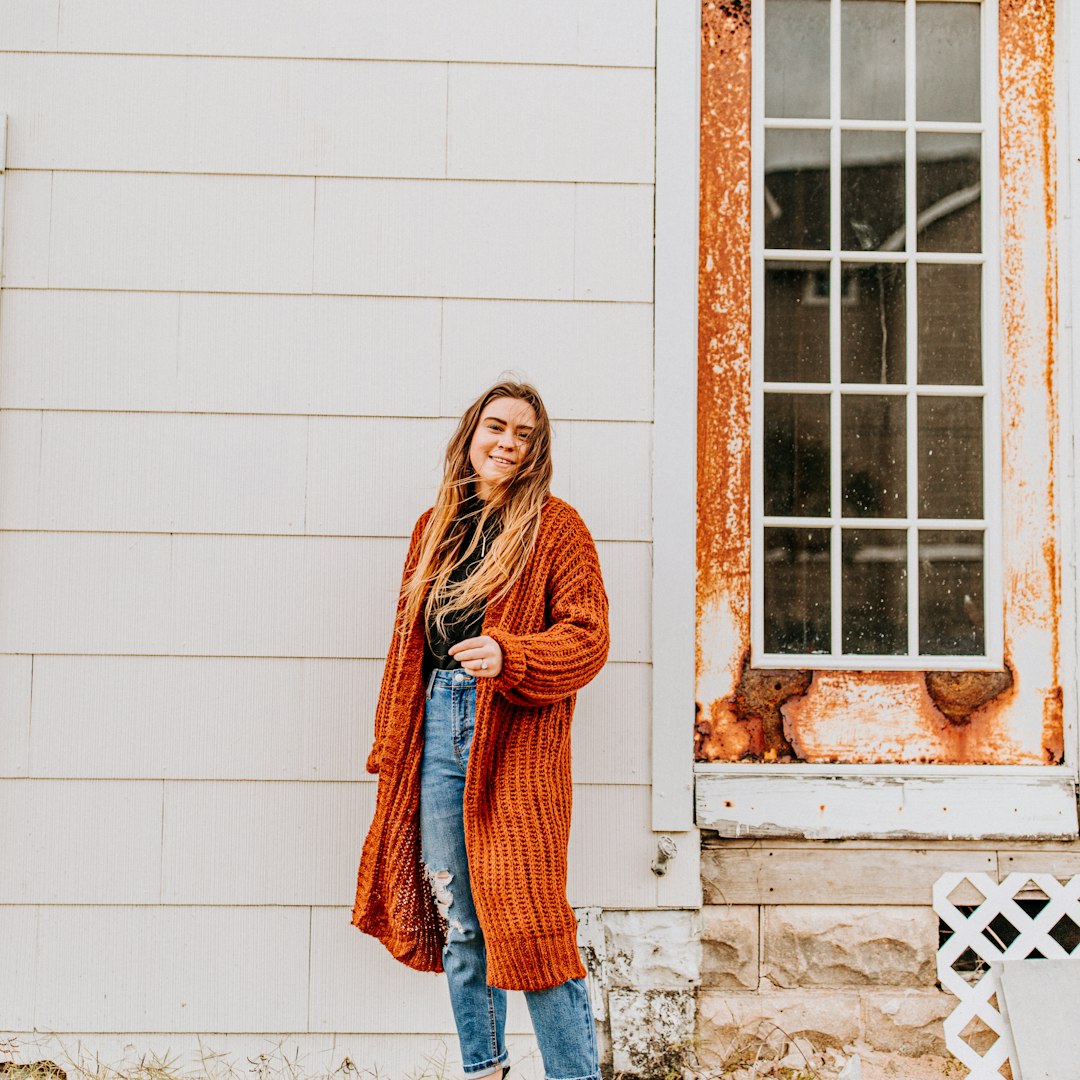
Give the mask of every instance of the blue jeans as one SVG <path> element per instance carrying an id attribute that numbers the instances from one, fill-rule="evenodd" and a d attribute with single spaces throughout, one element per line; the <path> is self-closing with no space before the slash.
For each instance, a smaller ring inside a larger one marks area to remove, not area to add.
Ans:
<path id="1" fill-rule="evenodd" d="M 458 1032 L 465 1076 L 474 1077 L 498 1070 L 509 1056 L 505 1044 L 506 990 L 487 985 L 485 941 L 472 898 L 463 824 L 463 800 L 466 772 L 475 724 L 476 678 L 460 670 L 438 670 L 429 681 L 424 724 L 424 746 L 421 767 L 420 823 L 423 861 L 435 900 L 447 924 L 447 935 L 442 957 Z M 526 992 L 526 999 L 544 1066 L 548 1080 L 599 1080 L 595 1028 L 585 980 L 575 978 L 550 989 Z"/>

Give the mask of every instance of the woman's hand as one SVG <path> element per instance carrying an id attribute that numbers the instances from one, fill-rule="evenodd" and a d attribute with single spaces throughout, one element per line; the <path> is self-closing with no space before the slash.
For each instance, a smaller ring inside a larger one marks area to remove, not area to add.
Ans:
<path id="1" fill-rule="evenodd" d="M 493 638 L 484 635 L 467 639 L 457 643 L 448 650 L 449 655 L 455 658 L 469 674 L 481 678 L 493 678 L 499 675 L 503 666 L 503 654 L 500 646 Z"/>

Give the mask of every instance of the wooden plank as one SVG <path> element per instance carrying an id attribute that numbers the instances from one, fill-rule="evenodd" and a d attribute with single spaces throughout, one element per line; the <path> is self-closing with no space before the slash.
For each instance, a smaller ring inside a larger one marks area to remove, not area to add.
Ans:
<path id="1" fill-rule="evenodd" d="M 69 777 L 276 780 L 371 780 L 363 768 L 373 736 L 373 719 L 382 665 L 380 660 L 310 659 L 306 660 L 197 657 L 51 656 L 35 657 L 30 766 L 33 776 Z"/>
<path id="2" fill-rule="evenodd" d="M 1058 845 L 1047 845 L 1047 848 L 1014 850 L 1002 850 L 998 852 L 998 868 L 1001 878 L 1012 872 L 1048 873 L 1058 878 L 1064 879 L 1080 875 L 1080 844 L 1075 843 L 1069 847 Z"/>
<path id="3" fill-rule="evenodd" d="M 44 656 L 34 659 L 33 724 L 22 723 L 24 736 L 29 726 L 30 747 L 21 759 L 34 777 L 67 778 L 374 781 L 363 769 L 373 735 L 373 719 L 382 667 L 381 660 L 273 659 L 224 657 Z M 612 662 L 579 695 L 574 724 L 574 769 L 577 782 L 635 784 L 648 782 L 650 666 Z M 30 657 L 3 657 L 0 666 L 25 668 L 24 706 L 29 717 Z M 19 757 L 0 758 L 8 768 Z"/>
<path id="4" fill-rule="evenodd" d="M 8 169 L 4 173 L 4 245 L 1 280 L 5 289 L 15 285 L 37 288 L 48 286 L 51 206 L 53 175 L 48 172 L 30 172 Z"/>
<path id="5" fill-rule="evenodd" d="M 237 0 L 224 6 L 209 0 L 191 0 L 180 6 L 157 0 L 65 0 L 59 43 L 63 51 L 222 54 L 226 55 L 459 60 L 531 63 L 590 63 L 648 64 L 652 37 L 651 9 L 641 0 L 624 9 L 607 0 L 555 0 L 541 8 L 518 4 L 492 4 L 483 0 L 462 0 L 451 8 L 435 7 L 420 20 L 409 9 L 388 7 L 377 0 L 323 0 L 316 20 L 303 0 L 282 0 L 269 11 L 257 0 Z"/>
<path id="6" fill-rule="evenodd" d="M 468 179 L 505 179 L 651 183 L 653 178 L 654 78 L 652 70 L 532 65 L 490 65 L 450 64 L 446 169 L 448 177 Z"/>
<path id="7" fill-rule="evenodd" d="M 651 185 L 580 185 L 575 185 L 574 299 L 603 300 L 651 301 L 653 293 L 653 256 L 654 190 Z"/>
<path id="8" fill-rule="evenodd" d="M 568 898 L 572 906 L 597 906 L 609 908 L 651 908 L 656 906 L 657 884 L 651 866 L 655 853 L 655 842 L 649 820 L 650 791 L 647 785 L 575 785 L 573 814 L 569 848 Z M 612 843 L 612 822 L 619 822 L 618 843 Z"/>
<path id="9" fill-rule="evenodd" d="M 21 122 L 11 128 L 9 168 L 301 175 L 436 177 L 444 175 L 446 155 L 446 72 L 444 64 L 293 60 L 25 53 L 8 55 L 0 71 L 0 100 Z"/>
<path id="10" fill-rule="evenodd" d="M 89 1076 L 107 1068 L 121 1075 L 131 1075 L 152 1062 L 167 1062 L 181 1075 L 204 1076 L 219 1070 L 224 1075 L 246 1075 L 250 1069 L 263 1069 L 270 1075 L 325 1077 L 358 1069 L 379 1077 L 460 1076 L 460 1057 L 455 1033 L 434 1031 L 417 1034 L 335 1032 L 274 1034 L 157 1032 L 125 1033 L 72 1032 L 48 1033 L 14 1029 L 23 1060 L 53 1060 L 69 1071 L 79 1063 Z M 525 1080 L 544 1080 L 541 1059 L 532 1033 L 507 1035 L 507 1043 L 514 1074 Z M 349 1029 L 363 1025 L 365 1017 L 354 1008 L 349 1018 Z"/>
<path id="11" fill-rule="evenodd" d="M 39 909 L 35 906 L 0 905 L 0 969 L 5 973 L 0 982 L 0 1013 L 4 1018 L 5 1032 L 32 1029 L 38 974 L 36 959 Z"/>
<path id="12" fill-rule="evenodd" d="M 350 923 L 351 907 L 330 907 L 313 909 L 310 984 L 311 1006 L 310 1030 L 335 1032 L 362 1026 L 367 1030 L 406 1033 L 434 1031 L 450 1034 L 456 1033 L 445 976 L 418 972 L 396 962 L 376 939 L 360 933 Z M 523 993 L 508 994 L 506 1031 L 513 1033 L 529 1033 L 532 1029 Z"/>
<path id="13" fill-rule="evenodd" d="M 791 904 L 930 905 L 933 883 L 944 873 L 954 871 L 996 874 L 997 862 L 993 850 L 898 847 L 881 849 L 817 846 L 803 849 L 779 848 L 759 841 L 759 847 L 707 848 L 701 852 L 701 870 L 705 904 Z"/>
<path id="14" fill-rule="evenodd" d="M 394 295 L 571 299 L 574 286 L 575 250 L 573 188 L 563 184 L 319 178 L 316 185 L 314 289 L 319 292 Z"/>
<path id="15" fill-rule="evenodd" d="M 337 905 L 350 903 L 356 887 L 356 873 L 362 842 L 374 811 L 375 791 L 371 783 L 297 782 L 168 781 L 165 785 L 165 803 L 161 833 L 162 853 L 161 892 L 163 903 L 225 905 Z"/>
<path id="16" fill-rule="evenodd" d="M 4 851 L 5 871 L 0 877 L 0 904 L 102 903 L 156 903 L 159 899 L 162 797 L 161 782 L 21 779 L 0 780 L 0 851 Z"/>
<path id="17" fill-rule="evenodd" d="M 350 538 L 44 533 L 0 533 L 0 652 L 137 654 L 141 655 L 384 658 L 407 543 L 401 538 Z M 600 543 L 597 548 L 612 604 L 612 644 L 609 659 L 642 662 L 648 660 L 649 545 L 638 543 Z"/>
<path id="18" fill-rule="evenodd" d="M 58 16 L 59 0 L 1 0 L 0 5 L 0 23 L 3 27 L 3 50 L 51 50 L 57 48 L 59 20 Z"/>
<path id="19" fill-rule="evenodd" d="M 305 528 L 308 418 L 299 417 L 233 416 L 149 413 L 16 411 L 4 413 L 0 425 L 0 458 L 5 498 L 0 504 L 0 527 L 10 529 L 188 532 L 301 533 Z"/>
<path id="20" fill-rule="evenodd" d="M 578 509 L 596 538 L 624 540 L 648 540 L 651 536 L 651 510 L 649 477 L 652 463 L 652 426 L 644 423 L 596 423 L 576 422 L 562 427 L 570 436 L 570 458 L 568 500 Z"/>
<path id="21" fill-rule="evenodd" d="M 58 172 L 54 174 L 48 284 L 64 288 L 270 292 L 311 292 L 314 184 L 312 178 Z M 16 285 L 44 284 L 13 273 L 10 282 Z"/>
<path id="22" fill-rule="evenodd" d="M 582 783 L 635 785 L 648 783 L 651 721 L 649 709 L 651 668 L 648 664 L 626 663 L 609 663 L 594 680 L 579 693 L 573 723 L 573 765 L 575 782 Z"/>
<path id="23" fill-rule="evenodd" d="M 10 656 L 0 656 L 0 777 L 16 777 L 25 776 L 29 774 L 32 682 L 33 657 L 28 656 Z"/>
<path id="24" fill-rule="evenodd" d="M 5 364 L 0 396 L 3 407 L 82 409 L 429 416 L 438 414 L 440 301 L 431 299 L 268 295 L 147 293 L 5 289 L 0 296 L 0 346 Z"/>
<path id="25" fill-rule="evenodd" d="M 62 1032 L 301 1032 L 307 1027 L 307 971 L 310 924 L 309 908 L 244 908 L 55 906 L 40 908 L 37 1001 L 34 1020 L 35 1028 Z"/>
<path id="26" fill-rule="evenodd" d="M 717 830 L 722 836 L 801 837 L 817 839 L 934 837 L 939 838 L 1071 837 L 1077 834 L 1076 782 L 1069 775 L 1000 772 L 993 776 L 955 774 L 890 776 L 885 772 L 869 775 L 829 775 L 779 771 L 741 774 L 736 770 L 700 772 L 696 779 L 697 824 Z"/>
<path id="27" fill-rule="evenodd" d="M 444 304 L 442 364 L 442 413 L 456 416 L 506 369 L 508 361 L 507 342 L 513 342 L 513 367 L 539 388 L 551 417 L 596 420 L 650 420 L 652 413 L 652 310 L 648 304 L 612 303 L 447 300 Z M 610 393 L 617 384 L 619 393 Z"/>

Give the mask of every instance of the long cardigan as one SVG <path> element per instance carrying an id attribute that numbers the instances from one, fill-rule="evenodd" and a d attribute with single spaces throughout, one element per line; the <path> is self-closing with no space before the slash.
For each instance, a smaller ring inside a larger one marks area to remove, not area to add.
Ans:
<path id="1" fill-rule="evenodd" d="M 473 898 L 487 944 L 487 984 L 507 989 L 542 990 L 585 975 L 576 943 L 576 920 L 566 898 L 567 855 L 572 799 L 570 727 L 576 692 L 600 671 L 608 654 L 608 605 L 594 543 L 578 512 L 561 500 L 550 496 L 543 509 L 538 537 L 523 572 L 504 599 L 488 605 L 482 632 L 499 643 L 505 660 L 497 678 L 477 678 L 476 721 L 465 786 L 463 813 Z M 445 928 L 423 873 L 418 814 L 425 695 L 422 680 L 424 631 L 422 614 L 406 632 L 392 635 L 376 711 L 375 738 L 366 769 L 379 775 L 375 814 L 363 847 L 352 924 L 378 938 L 397 959 L 418 970 L 441 971 Z M 402 582 L 416 566 L 430 510 L 420 517 L 413 531 Z"/>

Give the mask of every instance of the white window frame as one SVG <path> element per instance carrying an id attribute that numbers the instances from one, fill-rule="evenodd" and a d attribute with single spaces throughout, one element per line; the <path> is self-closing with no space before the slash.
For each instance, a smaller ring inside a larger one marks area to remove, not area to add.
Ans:
<path id="1" fill-rule="evenodd" d="M 830 0 L 830 117 L 822 119 L 770 118 L 764 116 L 765 53 L 764 32 L 751 33 L 752 208 L 751 453 L 751 654 L 754 667 L 836 670 L 1001 670 L 1004 650 L 1001 503 L 1000 418 L 999 186 L 997 5 L 989 0 L 961 0 L 978 4 L 981 12 L 981 118 L 978 123 L 916 121 L 914 44 L 917 0 L 905 0 L 905 41 L 905 120 L 841 120 L 841 0 Z M 887 384 L 842 384 L 840 374 L 840 303 L 831 304 L 829 333 L 830 377 L 829 383 L 764 382 L 764 277 L 766 261 L 818 262 L 829 268 L 831 296 L 840 297 L 843 264 L 893 262 L 906 267 L 906 381 Z M 830 515 L 822 518 L 767 518 L 764 512 L 763 418 L 766 386 L 772 392 L 830 397 Z M 773 526 L 830 531 L 830 653 L 769 653 L 764 646 L 764 529 Z M 842 529 L 907 531 L 907 651 L 900 656 L 842 653 Z M 985 653 L 977 655 L 924 654 L 919 651 L 918 540 L 920 530 L 982 531 Z M 842 518 L 841 475 L 841 394 L 906 396 L 906 516 L 902 518 Z M 918 398 L 932 395 L 983 399 L 983 518 L 964 521 L 918 518 Z M 982 266 L 982 386 L 918 385 L 917 265 L 945 263 Z M 830 135 L 830 247 L 818 250 L 764 248 L 764 140 L 769 129 L 824 131 Z M 981 255 L 917 251 L 916 136 L 922 132 L 979 134 L 981 138 Z M 842 131 L 901 131 L 905 137 L 905 251 L 841 251 L 840 159 Z"/>
<path id="2" fill-rule="evenodd" d="M 672 0 L 657 9 L 657 134 L 656 212 L 652 627 L 653 631 L 653 829 L 671 831 L 692 845 L 694 822 L 724 836 L 854 838 L 910 837 L 983 839 L 1077 836 L 1076 768 L 1080 755 L 1080 726 L 1076 722 L 1080 660 L 1075 567 L 1080 540 L 1068 526 L 1062 530 L 1063 585 L 1062 664 L 1066 726 L 1066 764 L 1060 766 L 752 765 L 741 763 L 693 764 L 691 723 L 696 701 L 695 653 L 696 505 L 693 479 L 696 468 L 697 379 L 698 141 L 700 134 L 700 6 L 697 0 Z M 1069 100 L 1060 94 L 1058 112 L 1060 190 L 1078 178 L 1076 124 L 1069 125 Z M 1068 275 L 1068 252 L 1080 250 L 1080 215 L 1072 216 L 1063 197 L 1059 232 L 1062 275 Z M 1070 50 L 1062 44 L 1058 54 L 1075 115 L 1080 114 L 1080 64 L 1069 63 Z M 1062 379 L 1061 447 L 1073 447 L 1068 377 Z M 1080 47 L 1080 17 L 1069 10 L 1058 13 L 1062 37 Z M 1079 493 L 1065 483 L 1065 517 L 1080 533 Z M 1080 367 L 1073 366 L 1072 400 L 1080 401 Z M 1080 314 L 1080 278 L 1072 287 L 1073 309 Z M 1076 478 L 1079 448 L 1074 447 L 1067 471 Z M 1068 372 L 1069 342 L 1062 351 L 1062 372 Z M 1073 355 L 1080 349 L 1080 330 L 1074 330 Z M 1062 301 L 1067 302 L 1069 277 L 1063 276 Z M 993 803 L 993 823 L 984 811 Z"/>

